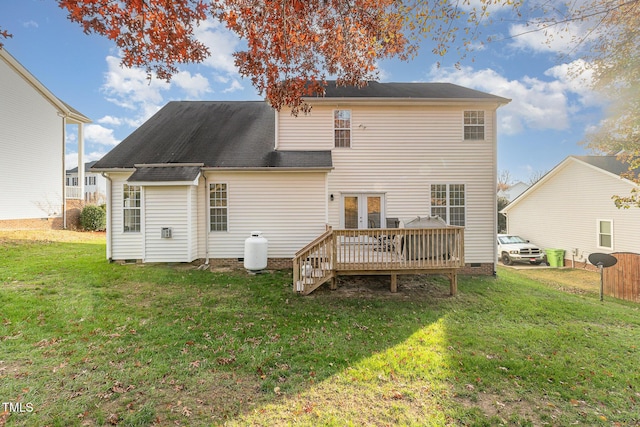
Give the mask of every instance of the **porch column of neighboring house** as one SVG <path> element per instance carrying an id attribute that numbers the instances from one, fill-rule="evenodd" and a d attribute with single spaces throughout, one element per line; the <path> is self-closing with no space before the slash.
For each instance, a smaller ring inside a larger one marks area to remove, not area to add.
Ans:
<path id="1" fill-rule="evenodd" d="M 79 189 L 80 199 L 84 201 L 85 199 L 85 174 L 84 151 L 84 144 L 83 127 L 83 123 L 78 123 L 78 183 Z"/>

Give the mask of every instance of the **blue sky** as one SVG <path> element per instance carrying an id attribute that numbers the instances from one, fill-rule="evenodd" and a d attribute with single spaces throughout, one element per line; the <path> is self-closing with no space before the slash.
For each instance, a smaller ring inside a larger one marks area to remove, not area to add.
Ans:
<path id="1" fill-rule="evenodd" d="M 14 36 L 4 41 L 6 50 L 59 98 L 93 120 L 85 129 L 85 161 L 96 160 L 105 154 L 166 103 L 173 100 L 256 100 L 261 98 L 248 80 L 242 79 L 235 69 L 231 53 L 242 46 L 242 42 L 216 23 L 205 22 L 198 30 L 198 37 L 210 47 L 212 55 L 205 63 L 183 67 L 170 84 L 158 80 L 147 81 L 144 71 L 119 68 L 119 54 L 113 43 L 102 37 L 84 34 L 79 25 L 70 22 L 54 0 L 1 0 L 0 5 L 0 25 Z M 584 80 L 588 75 L 575 79 L 570 75 L 571 59 L 564 58 L 557 53 L 567 50 L 567 38 L 556 37 L 552 43 L 545 44 L 543 33 L 531 33 L 517 37 L 508 37 L 522 32 L 514 23 L 491 28 L 493 35 L 506 40 L 486 45 L 477 51 L 457 69 L 452 65 L 459 59 L 454 52 L 443 59 L 432 55 L 428 44 L 411 63 L 394 60 L 380 62 L 380 81 L 408 82 L 419 81 L 447 81 L 512 99 L 510 104 L 499 109 L 498 170 L 509 170 L 513 180 L 527 181 L 534 174 L 548 171 L 569 155 L 587 154 L 580 144 L 586 130 L 598 124 L 602 117 L 603 104 L 600 97 L 591 91 Z M 69 168 L 77 165 L 77 146 L 71 133 L 67 146 L 67 164 Z M 441 67 L 435 67 L 436 61 L 441 61 Z"/>

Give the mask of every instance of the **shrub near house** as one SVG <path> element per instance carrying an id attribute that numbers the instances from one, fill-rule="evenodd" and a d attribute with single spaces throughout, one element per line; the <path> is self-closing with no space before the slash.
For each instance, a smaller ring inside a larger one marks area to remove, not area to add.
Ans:
<path id="1" fill-rule="evenodd" d="M 86 205 L 83 209 L 80 215 L 80 224 L 82 228 L 86 231 L 104 231 L 106 228 L 106 212 L 105 208 L 93 205 Z"/>

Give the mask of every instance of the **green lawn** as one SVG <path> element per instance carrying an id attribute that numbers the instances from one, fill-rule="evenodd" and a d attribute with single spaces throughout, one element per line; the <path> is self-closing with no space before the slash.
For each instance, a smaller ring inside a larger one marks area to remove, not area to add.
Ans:
<path id="1" fill-rule="evenodd" d="M 389 294 L 386 281 L 350 278 L 335 292 L 322 288 L 306 298 L 292 294 L 290 271 L 251 276 L 245 273 L 199 271 L 184 265 L 110 265 L 104 258 L 104 238 L 71 242 L 18 240 L 0 235 L 0 426 L 193 425 L 430 425 L 588 425 L 621 426 L 640 424 L 640 306 L 610 299 L 600 302 L 596 291 L 567 292 L 567 283 L 556 286 L 549 277 L 540 283 L 512 269 L 499 269 L 498 278 L 460 277 L 458 297 L 448 297 L 448 282 L 438 277 L 400 277 L 398 294 Z"/>

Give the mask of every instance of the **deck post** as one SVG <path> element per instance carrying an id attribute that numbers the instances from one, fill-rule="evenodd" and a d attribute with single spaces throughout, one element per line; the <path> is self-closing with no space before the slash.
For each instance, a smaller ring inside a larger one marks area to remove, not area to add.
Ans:
<path id="1" fill-rule="evenodd" d="M 337 290 L 337 277 L 335 275 L 331 278 L 330 289 L 331 290 Z"/>
<path id="2" fill-rule="evenodd" d="M 457 272 L 456 270 L 452 270 L 449 274 L 450 278 L 450 295 L 454 297 L 457 293 Z"/>
<path id="3" fill-rule="evenodd" d="M 390 290 L 392 293 L 396 293 L 397 291 L 397 274 L 391 274 L 391 279 Z"/>

